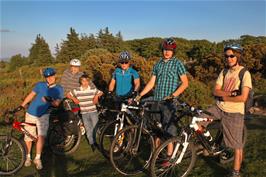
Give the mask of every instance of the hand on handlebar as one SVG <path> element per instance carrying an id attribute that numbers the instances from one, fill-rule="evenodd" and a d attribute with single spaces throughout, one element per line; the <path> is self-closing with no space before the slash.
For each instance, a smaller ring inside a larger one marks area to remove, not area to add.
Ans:
<path id="1" fill-rule="evenodd" d="M 140 94 L 139 96 L 138 94 L 133 100 L 138 103 L 140 102 L 141 98 Z"/>
<path id="2" fill-rule="evenodd" d="M 45 96 L 43 97 L 46 102 L 53 102 L 55 100 L 51 97 L 49 96 Z"/>
<path id="3" fill-rule="evenodd" d="M 12 111 L 10 112 L 15 113 L 20 111 L 26 108 L 24 108 L 24 107 L 20 105 L 21 106 L 19 106 Z"/>
<path id="4" fill-rule="evenodd" d="M 165 101 L 174 99 L 176 97 L 174 95 L 170 95 L 163 98 L 164 101 L 165 99 Z"/>

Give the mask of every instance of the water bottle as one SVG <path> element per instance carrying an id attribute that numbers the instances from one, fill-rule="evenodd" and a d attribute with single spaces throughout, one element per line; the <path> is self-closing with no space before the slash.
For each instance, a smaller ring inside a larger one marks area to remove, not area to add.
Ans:
<path id="1" fill-rule="evenodd" d="M 203 134 L 208 141 L 212 141 L 213 138 L 212 137 L 209 131 L 205 131 Z"/>

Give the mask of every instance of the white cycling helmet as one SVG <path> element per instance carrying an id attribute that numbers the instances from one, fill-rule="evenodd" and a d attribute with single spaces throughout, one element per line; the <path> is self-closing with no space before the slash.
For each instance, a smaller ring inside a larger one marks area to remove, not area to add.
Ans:
<path id="1" fill-rule="evenodd" d="M 81 64 L 80 60 L 76 59 L 72 59 L 70 62 L 70 65 L 73 66 L 81 66 Z"/>

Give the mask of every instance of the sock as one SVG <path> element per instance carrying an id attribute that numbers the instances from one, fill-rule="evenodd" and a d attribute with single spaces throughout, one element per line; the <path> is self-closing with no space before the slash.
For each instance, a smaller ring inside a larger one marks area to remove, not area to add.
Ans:
<path id="1" fill-rule="evenodd" d="M 42 154 L 36 154 L 35 160 L 36 159 L 40 159 L 41 155 Z"/>
<path id="2" fill-rule="evenodd" d="M 31 159 L 31 154 L 27 154 L 27 158 Z"/>

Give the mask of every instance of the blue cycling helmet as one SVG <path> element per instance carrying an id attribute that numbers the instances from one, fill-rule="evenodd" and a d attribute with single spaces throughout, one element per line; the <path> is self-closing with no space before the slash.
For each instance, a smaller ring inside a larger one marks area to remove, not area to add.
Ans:
<path id="1" fill-rule="evenodd" d="M 241 44 L 228 44 L 230 45 L 225 45 L 224 48 L 224 52 L 230 49 L 234 51 L 237 51 L 241 53 L 243 52 L 243 48 L 239 45 Z"/>
<path id="2" fill-rule="evenodd" d="M 119 56 L 119 61 L 127 61 L 131 59 L 131 57 L 128 51 L 122 51 Z"/>
<path id="3" fill-rule="evenodd" d="M 45 68 L 43 71 L 43 75 L 45 78 L 51 76 L 55 75 L 56 73 L 55 69 L 53 68 Z"/>

